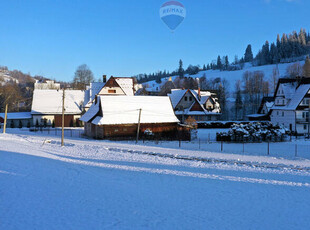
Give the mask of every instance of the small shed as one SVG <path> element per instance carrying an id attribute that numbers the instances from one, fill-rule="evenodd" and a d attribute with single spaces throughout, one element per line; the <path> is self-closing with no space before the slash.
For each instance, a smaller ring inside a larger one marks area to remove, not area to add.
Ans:
<path id="1" fill-rule="evenodd" d="M 106 96 L 97 96 L 95 102 L 85 114 L 81 117 L 81 121 L 84 121 L 85 134 L 90 137 L 100 139 L 120 137 L 133 137 L 136 135 L 138 127 L 138 123 L 140 123 L 140 132 L 141 134 L 145 133 L 162 136 L 169 135 L 176 135 L 178 131 L 178 125 L 179 121 L 175 115 L 170 101 L 169 97 L 134 96 L 135 97 L 121 96 L 116 97 Z"/>
<path id="2" fill-rule="evenodd" d="M 7 127 L 17 128 L 21 126 L 23 127 L 32 126 L 32 117 L 31 112 L 13 112 L 11 113 L 7 113 Z M 5 114 L 5 113 L 0 113 L 0 123 L 4 124 Z"/>

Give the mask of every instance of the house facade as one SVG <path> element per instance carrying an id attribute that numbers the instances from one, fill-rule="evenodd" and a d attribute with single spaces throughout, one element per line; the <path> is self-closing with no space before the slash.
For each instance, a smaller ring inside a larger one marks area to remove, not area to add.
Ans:
<path id="1" fill-rule="evenodd" d="M 168 94 L 169 97 L 176 115 L 180 121 L 181 120 L 184 123 L 185 120 L 190 117 L 194 118 L 198 122 L 211 121 L 215 121 L 219 120 L 221 113 L 220 104 L 219 104 L 215 94 L 208 91 L 193 90 L 189 89 L 188 90 L 178 89 L 172 89 L 170 94 Z"/>
<path id="2" fill-rule="evenodd" d="M 51 125 L 54 123 L 56 127 L 61 127 L 62 123 L 62 110 L 63 90 L 34 90 L 33 95 L 31 114 L 33 118 L 33 125 Z M 64 104 L 65 110 L 65 127 L 69 127 L 73 124 L 77 123 L 82 114 L 83 108 L 84 95 L 84 91 L 78 90 L 65 90 L 65 100 Z"/>
<path id="3" fill-rule="evenodd" d="M 115 77 L 111 76 L 107 82 L 105 74 L 103 77 L 103 82 L 91 83 L 89 87 L 85 92 L 84 109 L 87 111 L 91 106 L 95 99 L 96 95 L 103 96 L 134 96 L 136 90 L 136 86 L 134 78 L 126 77 Z"/>
<path id="4" fill-rule="evenodd" d="M 142 134 L 147 130 L 153 134 L 158 135 L 177 132 L 178 125 L 179 121 L 174 114 L 170 101 L 168 97 L 159 97 L 139 96 L 135 97 L 121 96 L 117 97 L 105 96 L 97 96 L 96 99 L 90 108 L 81 118 L 84 123 L 85 134 L 90 137 L 98 139 L 102 139 L 120 137 L 133 137 L 137 134 L 138 124 L 140 128 L 139 132 Z"/>
<path id="5" fill-rule="evenodd" d="M 271 110 L 271 122 L 274 124 L 282 125 L 294 132 L 298 134 L 306 134 L 310 132 L 309 108 L 310 108 L 309 101 L 310 103 L 310 79 L 305 78 L 303 79 L 280 79 L 275 93 L 275 103 Z"/>

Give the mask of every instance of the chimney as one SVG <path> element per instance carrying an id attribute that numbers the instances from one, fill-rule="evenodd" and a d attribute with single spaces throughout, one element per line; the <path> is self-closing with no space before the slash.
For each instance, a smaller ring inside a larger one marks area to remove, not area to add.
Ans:
<path id="1" fill-rule="evenodd" d="M 106 83 L 107 78 L 106 75 L 103 75 L 103 83 Z"/>

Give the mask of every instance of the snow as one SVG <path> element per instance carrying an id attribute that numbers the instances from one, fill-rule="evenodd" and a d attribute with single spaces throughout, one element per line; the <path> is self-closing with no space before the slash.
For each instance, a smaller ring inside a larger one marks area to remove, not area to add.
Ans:
<path id="1" fill-rule="evenodd" d="M 59 90 L 34 90 L 33 94 L 32 109 L 31 114 L 62 114 L 62 101 L 63 91 Z M 84 95 L 84 91 L 76 90 L 65 90 L 65 114 L 79 114 L 82 112 L 81 107 L 83 105 Z"/>
<path id="2" fill-rule="evenodd" d="M 273 73 L 274 68 L 278 68 L 280 77 L 284 77 L 286 75 L 287 69 L 290 66 L 294 64 L 294 63 L 286 63 L 269 65 L 259 66 L 253 66 L 249 63 L 246 63 L 243 69 L 242 70 L 232 71 L 209 70 L 204 71 L 200 71 L 198 74 L 194 75 L 187 75 L 185 76 L 190 76 L 194 78 L 200 78 L 204 76 L 205 74 L 206 79 L 213 79 L 217 78 L 226 79 L 229 83 L 229 92 L 233 92 L 235 84 L 237 80 L 242 80 L 243 76 L 243 74 L 247 71 L 253 72 L 256 71 L 261 71 L 263 72 L 265 76 L 265 80 L 267 80 L 271 78 Z M 144 83 L 143 84 L 143 85 L 147 85 L 155 91 L 156 91 L 157 86 L 160 91 L 160 86 L 162 86 L 167 80 L 168 82 L 168 78 L 164 79 L 163 77 L 162 82 L 163 83 L 158 84 L 155 80 Z M 304 60 L 299 62 L 294 62 L 296 63 L 300 63 L 302 65 L 304 64 Z M 172 79 L 173 81 L 178 76 L 173 76 Z"/>
<path id="3" fill-rule="evenodd" d="M 137 124 L 139 117 L 139 111 L 141 108 L 141 118 L 140 123 L 178 123 L 179 121 L 176 117 L 172 108 L 171 103 L 169 97 L 161 97 L 141 96 L 137 97 L 119 96 L 115 97 L 107 96 L 100 96 L 100 104 L 102 111 L 102 116 L 97 116 L 92 122 L 93 124 L 100 125 L 125 124 Z M 95 114 L 91 111 L 82 116 L 81 120 L 87 122 L 88 118 L 91 117 L 89 113 Z"/>
<path id="4" fill-rule="evenodd" d="M 133 80 L 132 78 L 115 78 L 115 80 L 127 96 L 134 96 L 134 91 L 133 93 L 134 89 Z"/>
<path id="5" fill-rule="evenodd" d="M 286 106 L 278 106 L 274 105 L 271 109 L 276 110 L 278 109 L 283 110 L 296 110 L 296 109 L 299 105 L 304 97 L 310 89 L 310 84 L 303 84 L 299 86 L 294 93 L 289 94 L 292 95 L 291 99 L 287 104 Z M 285 96 L 286 98 L 286 95 Z"/>
<path id="6" fill-rule="evenodd" d="M 65 139 L 65 147 L 61 147 L 59 138 L 35 135 L 26 133 L 0 134 L 0 184 L 0 228 L 8 230 L 13 229 L 206 229 L 309 229 L 310 195 L 309 173 L 306 169 L 310 164 L 308 160 L 288 160 L 270 157 L 247 156 L 210 152 L 163 148 L 126 143 L 80 139 Z M 200 155 L 219 161 L 199 161 L 178 159 L 178 157 Z M 291 165 L 300 165 L 300 171 L 292 169 Z M 50 143 L 42 144 L 46 138 L 50 138 Z M 165 157 L 170 154 L 176 158 Z M 278 166 L 273 168 L 264 166 Z"/>
<path id="7" fill-rule="evenodd" d="M 30 119 L 32 118 L 31 113 L 32 112 L 16 112 L 12 113 L 7 113 L 7 119 L 11 119 L 9 120 L 16 119 Z M 0 117 L 4 118 L 5 117 L 5 113 L 0 113 Z"/>

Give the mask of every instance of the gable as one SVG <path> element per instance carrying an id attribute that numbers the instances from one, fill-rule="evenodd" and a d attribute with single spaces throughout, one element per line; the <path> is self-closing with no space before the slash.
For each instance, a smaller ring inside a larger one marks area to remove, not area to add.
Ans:
<path id="1" fill-rule="evenodd" d="M 196 101 L 191 108 L 190 111 L 204 111 L 200 104 Z"/>

